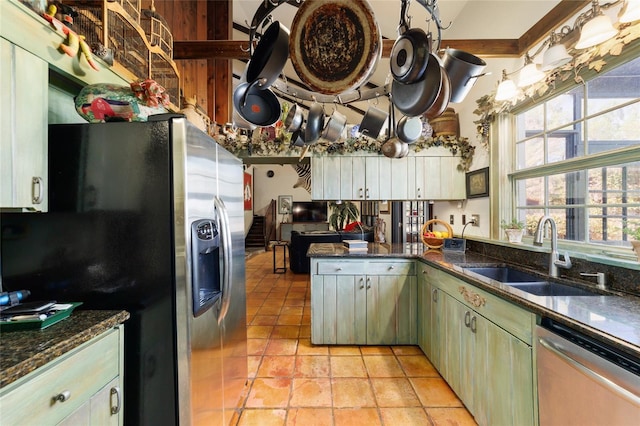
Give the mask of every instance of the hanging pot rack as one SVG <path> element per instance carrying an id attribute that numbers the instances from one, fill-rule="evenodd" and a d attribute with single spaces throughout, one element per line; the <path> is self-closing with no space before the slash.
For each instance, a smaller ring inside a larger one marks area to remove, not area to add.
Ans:
<path id="1" fill-rule="evenodd" d="M 358 101 L 368 100 L 391 95 L 391 82 L 381 86 L 363 90 L 359 87 L 336 95 L 327 95 L 291 85 L 282 77 L 273 83 L 271 88 L 282 94 L 306 101 L 314 101 L 322 103 L 330 103 L 347 104 Z M 253 56 L 255 46 L 261 37 L 257 29 L 263 29 L 273 20 L 271 16 L 274 10 L 283 4 L 300 5 L 305 0 L 264 0 L 257 9 L 250 24 L 249 45 L 249 54 Z M 440 20 L 437 0 L 414 0 L 425 8 L 436 28 L 436 37 L 432 36 L 434 52 L 440 49 L 441 31 L 448 28 L 450 24 L 445 27 Z M 408 9 L 409 0 L 400 0 L 401 6 L 404 10 Z"/>

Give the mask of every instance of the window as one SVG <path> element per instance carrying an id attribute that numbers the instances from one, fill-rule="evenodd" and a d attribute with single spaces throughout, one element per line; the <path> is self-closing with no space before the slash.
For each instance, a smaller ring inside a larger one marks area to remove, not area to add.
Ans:
<path id="1" fill-rule="evenodd" d="M 609 246 L 631 246 L 623 229 L 640 226 L 640 57 L 603 73 L 586 83 L 549 99 L 515 115 L 515 170 L 510 176 L 515 186 L 515 208 L 519 219 L 527 224 L 527 232 L 531 236 L 540 217 L 546 213 L 555 219 L 558 230 L 558 238 L 570 241 Z"/>

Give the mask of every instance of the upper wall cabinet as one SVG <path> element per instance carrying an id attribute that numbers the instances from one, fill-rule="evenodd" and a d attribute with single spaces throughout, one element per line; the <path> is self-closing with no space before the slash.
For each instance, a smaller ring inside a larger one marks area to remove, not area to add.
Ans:
<path id="1" fill-rule="evenodd" d="M 418 155 L 411 155 L 401 159 L 392 159 L 379 155 L 314 155 L 311 159 L 312 183 L 312 199 L 321 200 L 354 200 L 358 201 L 377 200 L 452 200 L 465 198 L 465 173 L 456 169 L 460 159 L 451 155 L 447 150 L 434 149 L 429 152 L 423 152 Z"/>
<path id="2" fill-rule="evenodd" d="M 0 105 L 0 207 L 42 211 L 47 211 L 47 155 L 48 65 L 45 61 L 0 37 L 0 91 L 3 95 Z"/>

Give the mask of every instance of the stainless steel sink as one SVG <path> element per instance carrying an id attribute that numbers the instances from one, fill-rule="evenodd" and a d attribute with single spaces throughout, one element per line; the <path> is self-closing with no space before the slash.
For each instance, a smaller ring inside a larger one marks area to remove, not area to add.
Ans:
<path id="1" fill-rule="evenodd" d="M 463 269 L 503 283 L 518 283 L 539 282 L 544 281 L 544 279 L 528 273 L 506 266 L 502 266 L 498 267 L 468 267 Z"/>
<path id="2" fill-rule="evenodd" d="M 504 283 L 513 287 L 531 294 L 541 296 L 598 296 L 600 294 L 584 289 L 551 282 L 538 282 L 536 283 Z"/>
<path id="3" fill-rule="evenodd" d="M 597 296 L 601 294 L 584 289 L 548 281 L 541 277 L 513 268 L 506 266 L 496 266 L 492 267 L 486 266 L 481 267 L 463 267 L 464 270 L 483 276 L 518 289 L 531 294 L 541 296 Z"/>

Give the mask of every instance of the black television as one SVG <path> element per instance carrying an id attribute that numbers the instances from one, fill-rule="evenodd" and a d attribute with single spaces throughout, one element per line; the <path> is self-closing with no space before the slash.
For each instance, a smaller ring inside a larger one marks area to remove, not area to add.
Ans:
<path id="1" fill-rule="evenodd" d="M 292 204 L 292 210 L 293 222 L 327 222 L 328 215 L 327 214 L 327 202 L 319 202 L 315 201 L 303 202 L 294 202 Z"/>

